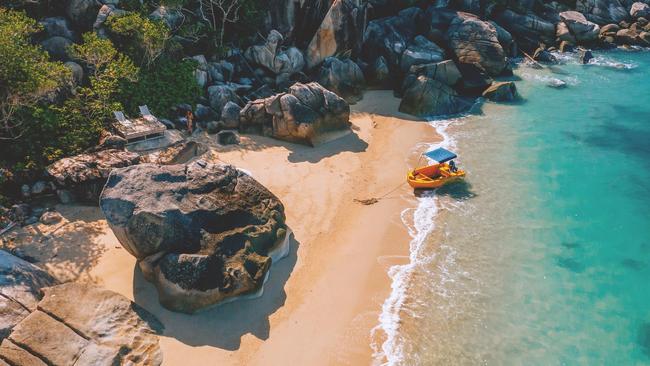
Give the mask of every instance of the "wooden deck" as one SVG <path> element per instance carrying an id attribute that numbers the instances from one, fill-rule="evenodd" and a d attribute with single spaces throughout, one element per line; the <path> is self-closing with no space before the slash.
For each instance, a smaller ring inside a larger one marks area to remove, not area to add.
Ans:
<path id="1" fill-rule="evenodd" d="M 117 133 L 128 141 L 161 137 L 167 129 L 165 125 L 156 119 L 137 118 L 124 122 L 117 122 L 113 123 L 113 127 L 117 132 Z"/>

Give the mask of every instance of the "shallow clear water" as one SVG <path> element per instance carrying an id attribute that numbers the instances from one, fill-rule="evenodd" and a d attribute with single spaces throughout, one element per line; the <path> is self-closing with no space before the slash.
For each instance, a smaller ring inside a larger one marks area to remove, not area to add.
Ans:
<path id="1" fill-rule="evenodd" d="M 525 101 L 515 105 L 484 104 L 482 115 L 432 124 L 449 135 L 444 144 L 460 151 L 460 163 L 468 172 L 467 184 L 447 188 L 420 198 L 420 206 L 403 214 L 413 236 L 410 265 L 391 268 L 394 295 L 385 302 L 380 327 L 386 334 L 378 348 L 378 360 L 392 364 L 423 365 L 437 364 L 498 365 L 650 365 L 650 53 L 616 51 L 597 54 L 596 64 L 584 66 L 569 57 L 551 71 L 522 66 L 515 72 L 522 80 L 516 83 Z M 544 85 L 553 77 L 567 81 L 569 88 L 558 90 Z"/>

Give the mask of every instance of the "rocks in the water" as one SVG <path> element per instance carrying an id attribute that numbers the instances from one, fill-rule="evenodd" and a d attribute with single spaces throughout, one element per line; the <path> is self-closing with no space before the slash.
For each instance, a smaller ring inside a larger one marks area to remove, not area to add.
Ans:
<path id="1" fill-rule="evenodd" d="M 411 66 L 415 65 L 439 62 L 445 59 L 445 53 L 443 49 L 434 43 L 422 36 L 416 36 L 413 42 L 409 44 L 407 48 L 403 53 L 401 57 L 400 66 L 402 72 L 408 72 Z"/>
<path id="2" fill-rule="evenodd" d="M 567 87 L 567 83 L 564 81 L 556 78 L 552 78 L 554 79 L 549 80 L 546 85 L 552 88 L 558 89 L 562 89 Z"/>
<path id="3" fill-rule="evenodd" d="M 479 67 L 490 75 L 497 75 L 502 72 L 505 67 L 505 55 L 497 37 L 497 31 L 493 25 L 472 16 L 458 16 L 452 21 L 448 30 L 447 35 L 449 46 L 452 49 L 460 63 L 473 64 Z"/>
<path id="4" fill-rule="evenodd" d="M 640 2 L 636 2 L 631 6 L 630 10 L 630 14 L 633 18 L 648 17 L 650 16 L 650 6 L 646 3 Z"/>
<path id="5" fill-rule="evenodd" d="M 311 145 L 317 144 L 323 134 L 333 131 L 347 130 L 350 126 L 349 120 L 350 108 L 346 101 L 317 83 L 297 83 L 290 87 L 288 92 L 274 95 L 270 97 L 249 102 L 240 112 L 240 131 L 250 133 L 256 133 L 284 140 Z"/>
<path id="6" fill-rule="evenodd" d="M 163 360 L 156 333 L 162 331 L 163 327 L 151 314 L 117 293 L 88 285 L 76 283 L 68 283 L 42 289 L 44 296 L 32 312 L 18 323 L 0 346 L 0 359 L 5 359 L 12 365 L 28 366 L 35 365 L 73 365 L 78 366 L 141 365 L 160 365 Z"/>
<path id="7" fill-rule="evenodd" d="M 399 111 L 419 117 L 427 117 L 456 114 L 468 110 L 472 103 L 459 96 L 454 90 L 445 84 L 435 79 L 420 75 L 412 81 L 409 85 L 405 85 L 402 100 L 399 107 Z"/>
<path id="8" fill-rule="evenodd" d="M 190 164 L 163 166 L 151 164 L 143 164 L 113 171 L 101 196 L 100 206 L 111 228 L 125 249 L 138 259 L 145 278 L 157 286 L 160 303 L 170 310 L 191 313 L 229 298 L 257 291 L 262 285 L 270 266 L 272 253 L 288 239 L 283 205 L 273 194 L 247 174 L 230 165 L 214 165 L 200 160 Z"/>
<path id="9" fill-rule="evenodd" d="M 75 192 L 76 198 L 96 203 L 102 188 L 111 171 L 115 168 L 128 166 L 140 163 L 140 155 L 131 152 L 112 149 L 108 149 L 86 154 L 82 154 L 59 160 L 47 167 L 46 171 L 55 181 L 59 189 Z"/>
<path id="10" fill-rule="evenodd" d="M 495 102 L 508 102 L 516 100 L 518 96 L 517 90 L 514 82 L 509 81 L 505 82 L 497 82 L 493 83 L 490 87 L 483 92 L 483 97 Z"/>
<path id="11" fill-rule="evenodd" d="M 45 271 L 34 265 L 4 251 L 0 249 L 0 340 L 5 339 L 16 325 L 36 309 L 38 301 L 41 299 L 41 288 L 55 285 L 57 281 Z"/>
<path id="12" fill-rule="evenodd" d="M 597 40 L 600 32 L 600 27 L 596 24 L 587 20 L 583 14 L 575 11 L 566 11 L 559 14 L 562 21 L 566 25 L 577 42 L 592 42 Z"/>
<path id="13" fill-rule="evenodd" d="M 321 67 L 318 79 L 319 83 L 324 87 L 345 99 L 348 103 L 354 103 L 362 98 L 365 87 L 365 79 L 362 71 L 356 63 L 350 59 L 341 60 L 334 57 L 328 57 Z"/>
<path id="14" fill-rule="evenodd" d="M 640 41 L 639 37 L 639 33 L 638 33 L 631 29 L 620 29 L 616 34 L 616 40 L 619 44 L 632 45 L 636 45 Z"/>
<path id="15" fill-rule="evenodd" d="M 628 17 L 628 13 L 619 0 L 577 0 L 575 10 L 585 15 L 586 18 L 592 22 L 601 25 L 611 23 L 617 23 L 627 18 Z"/>
<path id="16" fill-rule="evenodd" d="M 591 51 L 589 50 L 581 50 L 579 55 L 581 63 L 584 64 L 588 64 L 594 57 Z"/>
<path id="17" fill-rule="evenodd" d="M 240 140 L 238 135 L 236 131 L 232 130 L 224 130 L 217 133 L 216 137 L 218 144 L 223 145 L 228 145 L 239 144 Z"/>
<path id="18" fill-rule="evenodd" d="M 557 62 L 557 58 L 549 51 L 544 47 L 539 47 L 535 52 L 532 57 L 535 61 L 543 62 L 548 63 L 555 63 Z"/>
<path id="19" fill-rule="evenodd" d="M 308 45 L 306 52 L 306 64 L 309 69 L 318 66 L 327 58 L 349 50 L 355 55 L 360 52 L 363 40 L 366 22 L 366 9 L 365 5 L 357 5 L 358 1 L 348 0 L 334 0 L 316 32 Z"/>
<path id="20" fill-rule="evenodd" d="M 249 62 L 263 67 L 276 75 L 284 73 L 292 74 L 301 71 L 305 65 L 304 55 L 295 47 L 291 47 L 284 51 L 280 51 L 280 45 L 284 39 L 279 32 L 272 30 L 267 37 L 265 45 L 255 45 L 250 47 L 245 51 L 244 55 Z"/>

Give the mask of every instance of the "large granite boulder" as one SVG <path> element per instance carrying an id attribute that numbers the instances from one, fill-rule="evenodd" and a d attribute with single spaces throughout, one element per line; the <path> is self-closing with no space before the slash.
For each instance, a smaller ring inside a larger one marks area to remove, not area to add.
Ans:
<path id="1" fill-rule="evenodd" d="M 445 52 L 441 47 L 422 36 L 416 36 L 414 40 L 409 44 L 407 48 L 403 53 L 401 57 L 400 67 L 402 72 L 406 72 L 414 65 L 433 63 L 439 62 L 445 59 Z"/>
<path id="2" fill-rule="evenodd" d="M 7 337 L 15 325 L 28 316 L 30 312 L 36 310 L 37 304 L 41 298 L 41 288 L 54 285 L 58 282 L 45 271 L 34 265 L 10 254 L 0 249 L 0 341 Z"/>
<path id="3" fill-rule="evenodd" d="M 576 11 L 566 11 L 559 14 L 562 21 L 567 27 L 577 42 L 592 42 L 597 40 L 600 32 L 600 27 L 596 24 L 587 20 L 583 14 Z"/>
<path id="4" fill-rule="evenodd" d="M 366 16 L 366 5 L 358 5 L 358 1 L 350 0 L 334 0 L 328 11 L 310 42 L 306 51 L 306 63 L 308 68 L 313 68 L 319 65 L 327 58 L 351 50 L 353 57 L 360 53 L 367 21 Z"/>
<path id="5" fill-rule="evenodd" d="M 64 158 L 55 162 L 46 168 L 47 173 L 53 178 L 59 190 L 64 190 L 74 195 L 76 199 L 92 202 L 96 204 L 103 186 L 111 171 L 116 168 L 128 166 L 140 163 L 140 157 L 137 153 L 113 149 L 108 149 L 95 152 L 77 155 L 72 157 Z"/>
<path id="6" fill-rule="evenodd" d="M 495 20 L 511 33 L 518 41 L 521 47 L 525 49 L 534 49 L 541 42 L 551 44 L 555 43 L 556 29 L 554 24 L 542 18 L 531 13 L 524 14 L 520 14 L 511 10 L 504 10 Z"/>
<path id="7" fill-rule="evenodd" d="M 635 19 L 640 18 L 638 17 L 643 17 L 645 18 L 650 17 L 650 5 L 647 4 L 642 2 L 636 2 L 631 6 L 630 11 L 630 15 Z"/>
<path id="8" fill-rule="evenodd" d="M 424 76 L 438 81 L 448 86 L 454 87 L 458 84 L 462 77 L 460 72 L 452 60 L 446 60 L 441 62 L 426 64 L 412 66 L 402 83 L 401 93 L 403 94 L 406 89 L 420 76 Z"/>
<path id="9" fill-rule="evenodd" d="M 158 291 L 160 303 L 170 310 L 191 313 L 236 296 L 253 293 L 261 288 L 275 253 L 286 248 L 287 232 L 283 205 L 273 194 L 247 174 L 230 165 L 213 165 L 200 160 L 186 165 L 168 165 L 143 164 L 116 170 L 111 174 L 102 194 L 100 204 L 110 226 L 123 247 L 137 258 L 145 278 L 154 283 Z"/>
<path id="10" fill-rule="evenodd" d="M 341 60 L 334 57 L 328 57 L 325 61 L 320 69 L 318 80 L 321 85 L 331 91 L 345 99 L 349 103 L 354 103 L 362 98 L 365 87 L 365 79 L 362 71 L 358 65 L 350 59 Z"/>
<path id="11" fill-rule="evenodd" d="M 423 118 L 444 115 L 450 115 L 459 113 L 468 110 L 471 106 L 471 102 L 459 96 L 452 88 L 437 80 L 422 75 L 414 79 L 410 84 L 405 86 L 403 97 L 399 107 L 399 111 Z"/>
<path id="12" fill-rule="evenodd" d="M 250 133 L 256 133 L 288 141 L 306 144 L 313 146 L 320 142 L 322 135 L 328 132 L 348 130 L 350 126 L 349 120 L 350 108 L 346 101 L 317 83 L 297 83 L 290 87 L 288 92 L 274 95 L 270 97 L 249 102 L 242 110 L 240 114 L 240 131 Z"/>
<path id="13" fill-rule="evenodd" d="M 208 87 L 207 91 L 210 104 L 211 108 L 213 109 L 217 116 L 221 115 L 225 106 L 229 103 L 239 104 L 240 99 L 236 93 L 233 88 L 227 85 L 215 85 Z"/>
<path id="14" fill-rule="evenodd" d="M 83 30 L 90 30 L 96 19 L 97 14 L 102 4 L 102 3 L 96 0 L 67 0 L 65 11 L 68 19 L 79 28 Z"/>
<path id="15" fill-rule="evenodd" d="M 483 97 L 492 101 L 497 102 L 509 102 L 514 101 L 518 99 L 518 95 L 516 87 L 514 82 L 510 81 L 504 82 L 497 82 L 493 83 L 490 87 L 483 92 Z"/>
<path id="16" fill-rule="evenodd" d="M 269 34 L 264 45 L 254 45 L 248 48 L 244 53 L 245 58 L 250 62 L 255 65 L 261 66 L 276 75 L 285 73 L 292 74 L 301 71 L 305 65 L 304 55 L 295 47 L 289 47 L 286 51 L 282 51 L 280 47 L 284 39 L 279 32 L 272 30 Z"/>
<path id="17" fill-rule="evenodd" d="M 71 28 L 70 24 L 66 18 L 58 16 L 59 17 L 46 17 L 39 21 L 40 25 L 43 26 L 43 30 L 47 36 L 47 38 L 57 36 L 66 38 L 70 40 L 75 40 L 75 35 Z"/>
<path id="18" fill-rule="evenodd" d="M 386 60 L 391 70 L 398 68 L 402 54 L 406 49 L 411 40 L 418 34 L 418 24 L 422 16 L 422 12 L 419 8 L 413 7 L 402 10 L 395 16 L 378 19 L 369 22 L 366 30 L 363 51 L 366 60 L 373 61 L 382 55 Z"/>
<path id="19" fill-rule="evenodd" d="M 489 23 L 469 15 L 462 15 L 455 18 L 451 23 L 447 32 L 447 36 L 449 48 L 452 49 L 460 63 L 471 64 L 475 65 L 491 75 L 497 75 L 501 73 L 505 67 L 505 54 L 498 40 L 496 28 Z"/>
<path id="20" fill-rule="evenodd" d="M 66 61 L 70 59 L 68 52 L 68 47 L 74 43 L 70 39 L 63 37 L 59 36 L 55 36 L 44 40 L 41 44 L 42 48 L 47 51 L 49 55 L 52 60 L 61 61 Z"/>
<path id="21" fill-rule="evenodd" d="M 617 23 L 628 18 L 629 14 L 623 5 L 617 0 L 577 0 L 575 10 L 585 15 L 586 18 L 592 22 L 601 25 L 612 23 Z"/>
<path id="22" fill-rule="evenodd" d="M 6 360 L 11 366 L 36 366 L 45 365 L 68 366 L 101 366 L 124 365 L 156 366 L 162 364 L 162 355 L 155 332 L 162 332 L 162 325 L 148 312 L 117 293 L 88 285 L 76 283 L 68 283 L 42 289 L 44 296 L 32 312 L 17 324 L 7 338 L 3 340 L 0 346 L 0 359 Z"/>
<path id="23" fill-rule="evenodd" d="M 179 8 L 162 5 L 159 5 L 151 14 L 150 12 L 149 18 L 155 20 L 162 21 L 172 30 L 174 30 L 181 26 L 183 22 L 184 16 Z"/>

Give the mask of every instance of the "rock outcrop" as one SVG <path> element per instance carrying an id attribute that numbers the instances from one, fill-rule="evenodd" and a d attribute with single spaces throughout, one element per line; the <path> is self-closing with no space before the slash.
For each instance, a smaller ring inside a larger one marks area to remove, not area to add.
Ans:
<path id="1" fill-rule="evenodd" d="M 295 47 L 289 47 L 286 51 L 282 51 L 280 47 L 284 39 L 279 32 L 273 30 L 268 34 L 265 45 L 255 45 L 250 47 L 245 51 L 244 55 L 248 61 L 255 65 L 261 66 L 276 75 L 285 73 L 292 74 L 301 71 L 305 65 L 304 55 Z"/>
<path id="2" fill-rule="evenodd" d="M 252 293 L 260 289 L 268 271 L 274 254 L 288 239 L 283 205 L 273 194 L 247 174 L 229 165 L 215 165 L 200 161 L 185 165 L 162 166 L 153 164 L 143 164 L 113 171 L 102 193 L 100 204 L 110 226 L 123 247 L 137 258 L 145 278 L 154 283 L 158 291 L 160 303 L 170 310 L 191 313 L 235 296 Z"/>
<path id="3" fill-rule="evenodd" d="M 313 68 L 319 65 L 327 58 L 344 52 L 349 51 L 355 56 L 360 53 L 364 35 L 366 22 L 366 9 L 365 5 L 357 5 L 358 2 L 353 0 L 334 0 L 325 17 L 308 45 L 306 52 L 306 64 L 309 69 Z"/>
<path id="4" fill-rule="evenodd" d="M 0 341 L 6 338 L 14 327 L 16 325 L 36 309 L 37 305 L 41 298 L 41 288 L 54 285 L 58 282 L 45 271 L 34 265 L 8 253 L 0 249 Z"/>
<path id="5" fill-rule="evenodd" d="M 506 82 L 497 82 L 493 83 L 490 87 L 483 92 L 483 97 L 492 101 L 497 102 L 508 102 L 516 100 L 518 96 L 517 90 L 514 82 L 508 81 Z"/>
<path id="6" fill-rule="evenodd" d="M 398 15 L 374 20 L 369 22 L 365 35 L 365 39 L 363 47 L 364 58 L 370 61 L 375 61 L 378 57 L 383 56 L 391 69 L 397 69 L 399 65 L 401 56 L 406 49 L 408 44 L 417 34 L 417 25 L 422 14 L 422 12 L 419 8 L 413 7 L 400 11 Z"/>
<path id="7" fill-rule="evenodd" d="M 447 33 L 448 44 L 455 54 L 460 63 L 471 64 L 475 65 L 491 75 L 497 75 L 502 72 L 505 67 L 505 54 L 498 40 L 496 28 L 489 23 L 468 15 L 461 15 L 454 19 L 451 23 Z"/>
<path id="8" fill-rule="evenodd" d="M 59 190 L 64 190 L 74 195 L 76 199 L 96 203 L 102 188 L 111 171 L 116 168 L 128 166 L 140 163 L 140 157 L 138 154 L 126 151 L 112 149 L 108 149 L 86 154 L 82 154 L 59 160 L 47 167 L 46 171 L 54 180 L 57 185 Z"/>
<path id="9" fill-rule="evenodd" d="M 361 99 L 366 85 L 364 76 L 362 71 L 356 63 L 350 59 L 341 60 L 334 57 L 328 57 L 321 67 L 318 79 L 319 83 L 324 87 L 345 99 L 349 103 L 354 103 Z"/>
<path id="10" fill-rule="evenodd" d="M 631 6 L 630 11 L 630 15 L 635 19 L 642 17 L 646 18 L 650 16 L 650 5 L 647 4 L 642 2 L 636 2 Z"/>
<path id="11" fill-rule="evenodd" d="M 522 48 L 533 49 L 541 42 L 549 44 L 554 43 L 556 34 L 556 28 L 554 24 L 538 16 L 531 13 L 524 14 L 520 14 L 510 10 L 506 10 L 496 18 L 497 22 L 511 33 L 518 38 L 519 43 Z"/>
<path id="12" fill-rule="evenodd" d="M 576 41 L 580 43 L 587 43 L 597 41 L 600 31 L 600 27 L 596 24 L 587 20 L 583 14 L 575 11 L 567 11 L 559 14 L 563 24 L 565 24 Z M 565 41 L 569 39 L 561 39 Z"/>
<path id="13" fill-rule="evenodd" d="M 288 141 L 306 144 L 313 146 L 317 144 L 324 133 L 339 130 L 347 130 L 350 126 L 349 120 L 350 108 L 346 101 L 317 83 L 297 83 L 290 87 L 288 92 L 274 95 L 270 97 L 249 102 L 240 112 L 240 131 L 247 133 L 255 133 Z"/>
<path id="14" fill-rule="evenodd" d="M 399 107 L 399 111 L 423 118 L 444 115 L 456 114 L 468 110 L 471 106 L 471 102 L 459 96 L 453 89 L 437 80 L 421 75 L 404 87 L 404 91 L 403 98 Z"/>
<path id="15" fill-rule="evenodd" d="M 619 22 L 626 19 L 629 15 L 624 6 L 617 0 L 577 0 L 575 10 L 583 14 L 590 21 L 600 25 Z"/>
<path id="16" fill-rule="evenodd" d="M 6 360 L 10 365 L 25 366 L 55 365 L 60 366 L 94 366 L 127 365 L 156 366 L 162 364 L 162 353 L 159 347 L 156 332 L 162 332 L 162 325 L 148 312 L 117 293 L 88 285 L 72 283 L 43 288 L 44 297 L 32 310 L 33 311 L 18 323 L 0 345 L 0 360 Z"/>
<path id="17" fill-rule="evenodd" d="M 433 63 L 439 62 L 445 60 L 445 51 L 436 44 L 430 41 L 423 36 L 416 36 L 414 40 L 409 44 L 407 48 L 403 53 L 401 57 L 400 65 L 402 72 L 408 72 L 411 66 L 415 65 Z"/>

